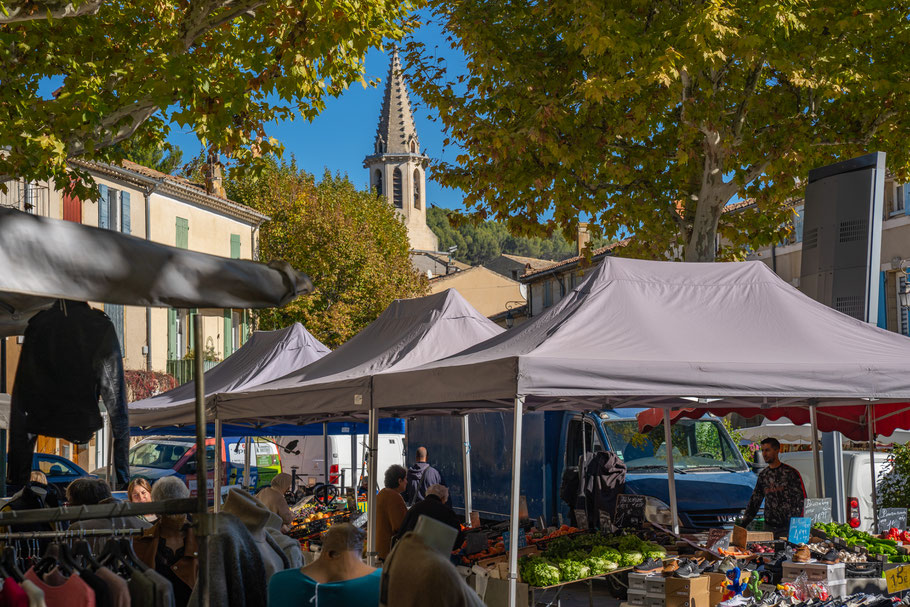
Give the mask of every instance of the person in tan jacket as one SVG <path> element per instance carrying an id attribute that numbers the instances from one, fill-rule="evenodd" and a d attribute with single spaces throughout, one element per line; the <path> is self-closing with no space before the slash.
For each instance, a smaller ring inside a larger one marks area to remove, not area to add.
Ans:
<path id="1" fill-rule="evenodd" d="M 256 496 L 267 509 L 279 516 L 282 520 L 281 532 L 286 534 L 294 517 L 285 499 L 285 495 L 291 486 L 292 479 L 290 475 L 285 473 L 279 473 L 271 480 L 271 486 L 261 490 Z"/>
<path id="2" fill-rule="evenodd" d="M 392 538 L 398 531 L 407 514 L 407 507 L 401 494 L 407 489 L 407 471 L 402 465 L 392 465 L 386 471 L 384 477 L 384 488 L 377 494 L 376 503 L 376 548 L 378 557 L 384 560 L 390 551 Z"/>

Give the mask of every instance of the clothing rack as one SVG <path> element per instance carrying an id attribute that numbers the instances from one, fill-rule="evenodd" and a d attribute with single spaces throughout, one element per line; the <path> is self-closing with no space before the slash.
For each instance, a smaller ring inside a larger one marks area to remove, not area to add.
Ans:
<path id="1" fill-rule="evenodd" d="M 81 506 L 68 506 L 30 510 L 0 512 L 0 526 L 19 524 L 49 523 L 113 518 L 153 514 L 158 515 L 198 513 L 199 509 L 197 498 L 187 498 L 155 502 L 141 503 L 119 502 L 115 503 Z"/>
<path id="2" fill-rule="evenodd" d="M 135 535 L 142 533 L 143 529 L 128 528 L 124 529 L 85 529 L 73 530 L 51 531 L 16 532 L 0 533 L 0 541 L 10 541 L 40 539 L 81 539 L 85 537 L 112 536 L 111 537 Z"/>

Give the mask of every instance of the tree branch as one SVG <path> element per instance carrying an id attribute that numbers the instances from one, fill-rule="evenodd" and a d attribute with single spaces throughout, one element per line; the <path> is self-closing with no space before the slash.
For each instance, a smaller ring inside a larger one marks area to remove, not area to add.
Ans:
<path id="1" fill-rule="evenodd" d="M 26 0 L 0 4 L 6 11 L 0 11 L 0 25 L 30 21 L 35 20 L 56 19 L 70 18 L 96 14 L 102 5 L 102 0 L 88 0 L 78 4 L 71 2 L 49 0 L 45 2 Z"/>
<path id="2" fill-rule="evenodd" d="M 85 150 L 85 139 L 94 139 L 96 148 L 109 147 L 127 139 L 133 135 L 143 123 L 151 117 L 159 108 L 148 99 L 142 99 L 115 111 L 103 119 L 101 124 L 93 130 L 90 137 L 72 138 L 68 144 L 67 155 L 72 156 L 81 155 Z"/>
<path id="3" fill-rule="evenodd" d="M 733 127 L 734 145 L 739 145 L 742 141 L 741 135 L 749 102 L 755 94 L 760 77 L 765 61 L 765 56 L 762 55 L 750 74 L 744 92 L 744 96 L 740 104 L 734 117 Z"/>

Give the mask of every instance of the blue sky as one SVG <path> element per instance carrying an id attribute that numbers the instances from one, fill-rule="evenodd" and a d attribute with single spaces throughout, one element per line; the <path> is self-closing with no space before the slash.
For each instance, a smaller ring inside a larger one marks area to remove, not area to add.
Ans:
<path id="1" fill-rule="evenodd" d="M 368 175 L 361 162 L 372 150 L 389 63 L 389 53 L 375 50 L 366 57 L 367 80 L 378 79 L 378 86 L 364 89 L 360 84 L 353 85 L 340 98 L 328 100 L 325 110 L 311 123 L 300 118 L 271 125 L 269 134 L 284 143 L 286 155 L 294 154 L 300 167 L 319 176 L 327 168 L 331 171 L 347 174 L 357 187 L 365 189 L 368 185 Z M 434 159 L 453 160 L 458 151 L 454 145 L 443 150 L 443 136 L 440 124 L 432 121 L 427 109 L 414 94 L 410 92 L 421 148 Z M 450 69 L 457 72 L 464 69 L 464 57 L 448 46 L 438 28 L 430 22 L 415 33 L 415 38 L 445 58 Z M 449 208 L 461 208 L 462 193 L 458 190 L 443 188 L 428 178 L 426 199 L 432 204 Z M 193 131 L 181 131 L 176 125 L 167 140 L 183 148 L 185 161 L 195 156 L 201 147 Z"/>

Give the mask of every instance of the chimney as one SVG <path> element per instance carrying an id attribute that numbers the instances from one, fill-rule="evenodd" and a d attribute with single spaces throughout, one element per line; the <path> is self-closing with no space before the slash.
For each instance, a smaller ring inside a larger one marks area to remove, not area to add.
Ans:
<path id="1" fill-rule="evenodd" d="M 590 242 L 591 236 L 588 230 L 588 223 L 582 222 L 578 222 L 577 239 L 577 253 L 579 256 L 583 255 L 585 246 Z"/>
<path id="2" fill-rule="evenodd" d="M 220 160 L 219 155 L 214 149 L 210 149 L 208 155 L 205 167 L 205 177 L 206 193 L 226 199 L 226 192 L 223 185 L 223 166 Z"/>

